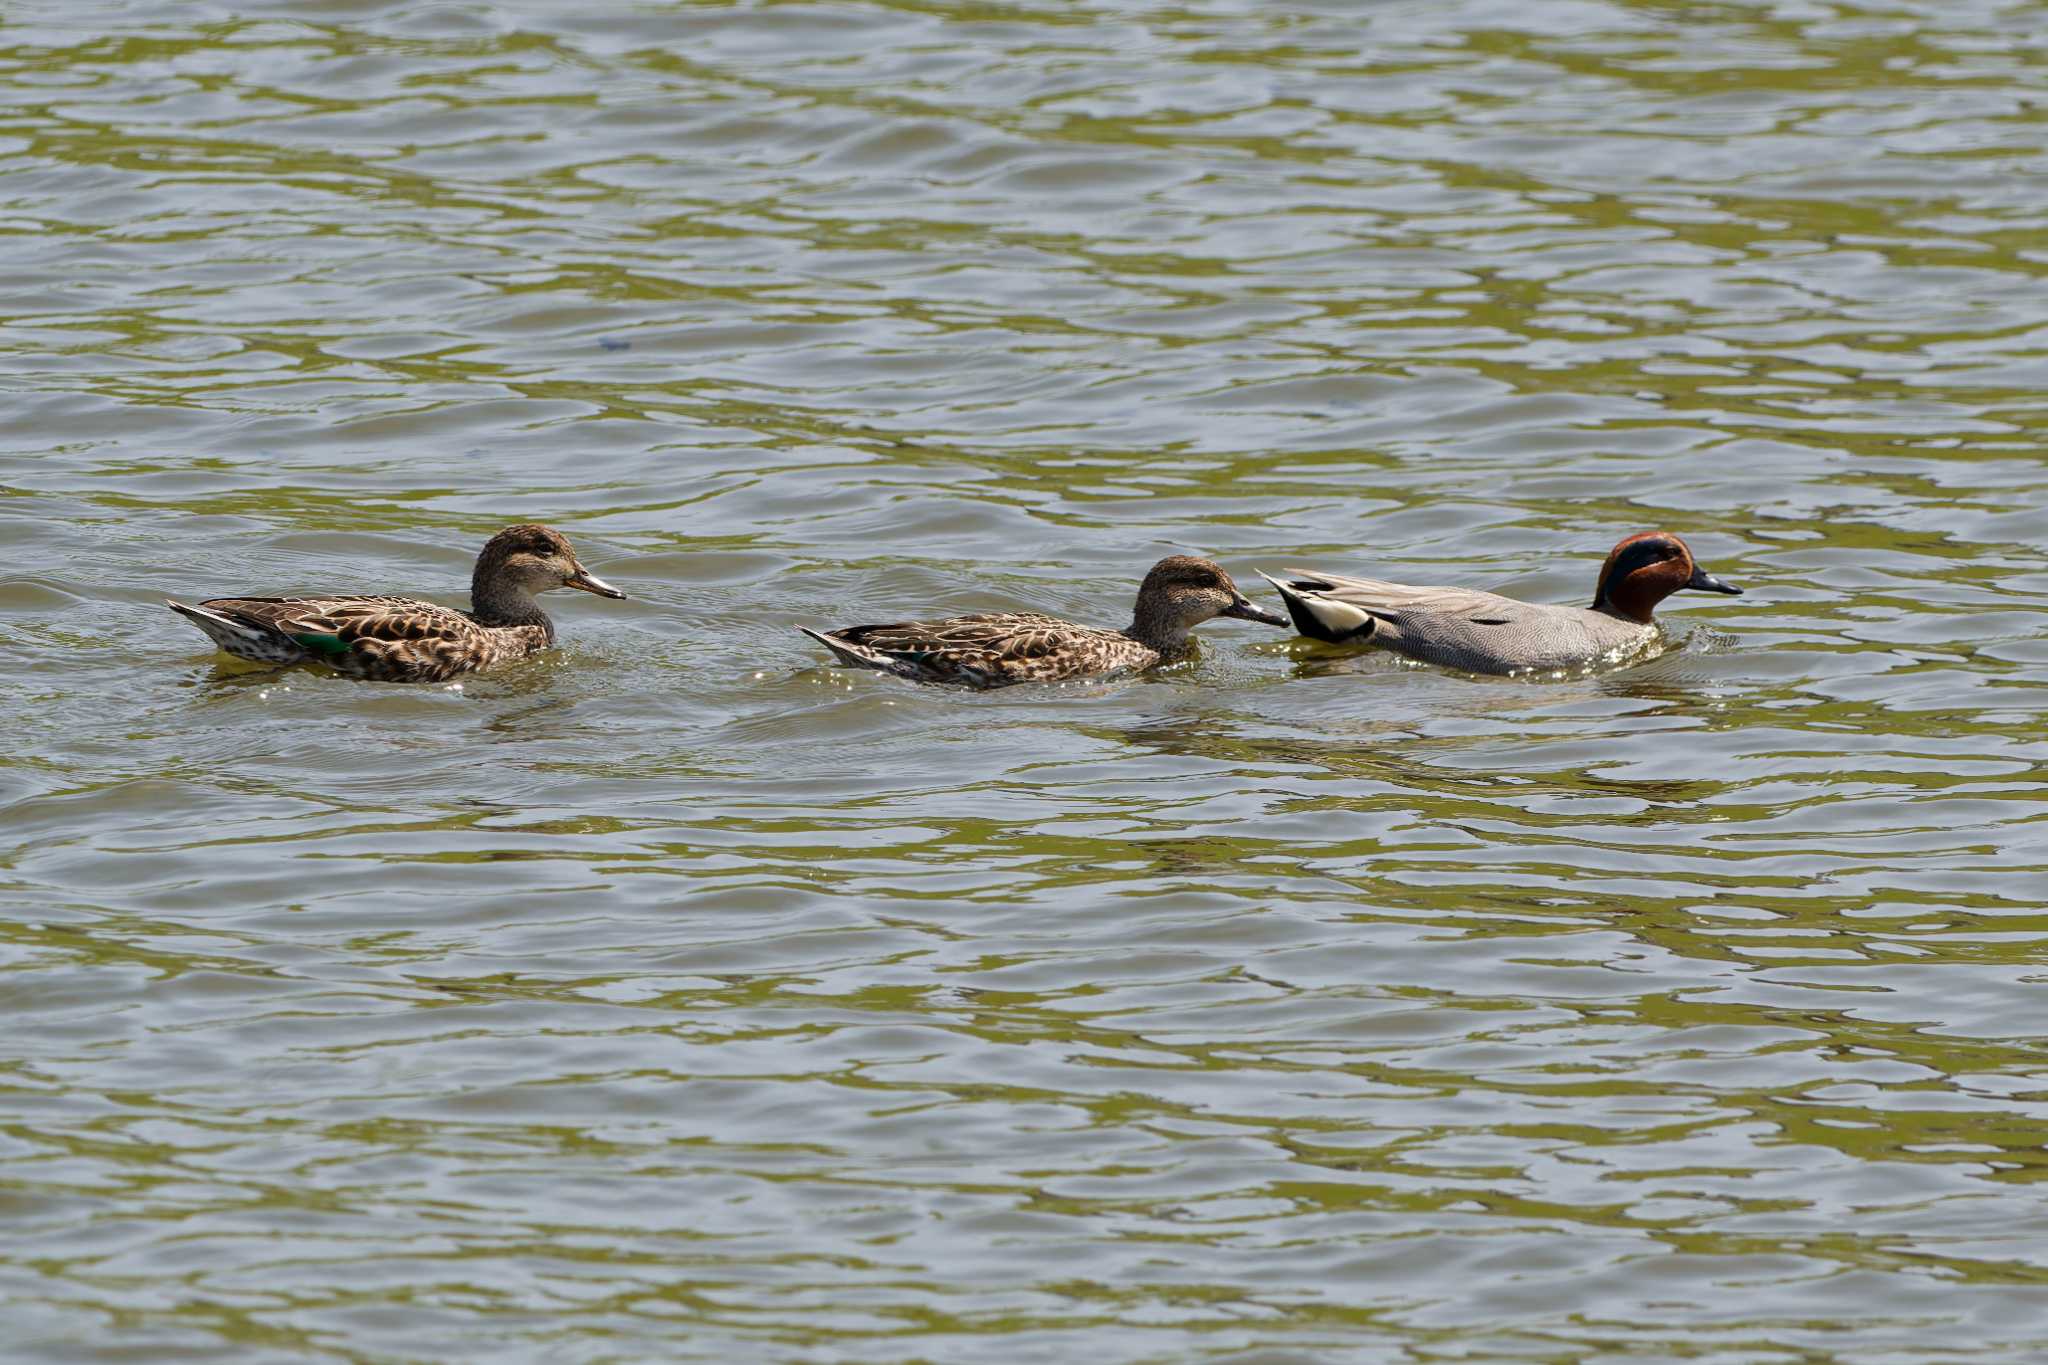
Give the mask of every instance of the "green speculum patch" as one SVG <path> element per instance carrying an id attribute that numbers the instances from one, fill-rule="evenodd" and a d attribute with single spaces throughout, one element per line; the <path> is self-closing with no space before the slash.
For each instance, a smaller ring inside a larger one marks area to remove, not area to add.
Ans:
<path id="1" fill-rule="evenodd" d="M 351 647 L 349 643 L 337 635 L 324 633 L 292 634 L 291 639 L 303 647 L 318 653 L 333 655 L 348 652 Z"/>

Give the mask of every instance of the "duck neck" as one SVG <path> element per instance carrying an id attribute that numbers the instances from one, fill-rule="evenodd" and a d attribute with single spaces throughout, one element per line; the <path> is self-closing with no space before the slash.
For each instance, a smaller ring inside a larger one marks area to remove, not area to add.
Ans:
<path id="1" fill-rule="evenodd" d="M 1147 611 L 1141 603 L 1131 622 L 1122 633 L 1164 656 L 1171 656 L 1186 651 L 1190 642 L 1190 631 L 1160 611 Z"/>
<path id="2" fill-rule="evenodd" d="M 471 593 L 472 603 L 471 616 L 481 625 L 496 628 L 539 627 L 551 646 L 555 639 L 555 630 L 551 619 L 540 606 L 532 593 L 520 585 L 498 578 L 489 578 L 479 575 L 473 579 Z"/>
<path id="3" fill-rule="evenodd" d="M 1642 601 L 1638 599 L 1623 601 L 1610 597 L 1604 597 L 1593 607 L 1596 611 L 1637 625 L 1653 626 L 1657 623 L 1654 614 L 1655 601 Z"/>
<path id="4" fill-rule="evenodd" d="M 1604 584 L 1595 602 L 1594 609 L 1638 625 L 1655 626 L 1655 609 L 1673 589 L 1652 569 L 1642 569 L 1621 577 L 1616 581 Z"/>

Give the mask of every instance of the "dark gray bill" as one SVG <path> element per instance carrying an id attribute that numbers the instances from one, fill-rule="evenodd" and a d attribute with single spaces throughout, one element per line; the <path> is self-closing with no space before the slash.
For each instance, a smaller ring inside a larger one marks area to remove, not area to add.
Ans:
<path id="1" fill-rule="evenodd" d="M 1703 568 L 1696 565 L 1692 575 L 1684 587 L 1688 589 L 1707 591 L 1731 595 L 1741 595 L 1744 590 L 1718 578 Z"/>
<path id="2" fill-rule="evenodd" d="M 1274 613 L 1258 606 L 1247 599 L 1240 597 L 1234 604 L 1219 614 L 1222 616 L 1258 622 L 1271 625 L 1285 627 L 1291 624 L 1289 618 Z"/>
<path id="3" fill-rule="evenodd" d="M 575 573 L 563 581 L 563 586 L 589 592 L 604 597 L 616 599 L 625 599 L 625 594 L 597 577 L 579 565 Z"/>

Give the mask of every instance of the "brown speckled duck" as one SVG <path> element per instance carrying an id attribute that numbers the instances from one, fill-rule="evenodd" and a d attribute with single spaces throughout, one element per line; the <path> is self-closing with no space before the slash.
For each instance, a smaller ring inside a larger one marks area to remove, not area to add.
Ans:
<path id="1" fill-rule="evenodd" d="M 1161 559 L 1148 573 L 1139 590 L 1132 623 L 1120 632 L 1090 627 L 1039 614 L 990 613 L 935 620 L 849 627 L 824 632 L 804 630 L 846 664 L 893 673 L 914 680 L 990 688 L 1025 682 L 1054 682 L 1148 669 L 1186 651 L 1192 628 L 1219 615 L 1285 627 L 1287 619 L 1250 603 L 1223 569 L 1208 559 L 1182 555 Z"/>
<path id="2" fill-rule="evenodd" d="M 555 628 L 534 595 L 562 586 L 617 599 L 626 595 L 585 570 L 565 537 L 546 526 L 524 523 L 498 532 L 481 551 L 473 573 L 470 611 L 465 613 L 417 599 L 397 596 L 326 596 L 210 599 L 195 606 L 168 599 L 166 605 L 194 623 L 227 653 L 256 662 L 291 664 L 317 661 L 352 677 L 378 681 L 435 682 L 526 656 L 554 645 Z"/>
<path id="3" fill-rule="evenodd" d="M 1420 587 L 1295 569 L 1285 581 L 1261 574 L 1279 590 L 1299 633 L 1328 643 L 1369 643 L 1418 661 L 1475 673 L 1508 674 L 1578 670 L 1601 662 L 1617 662 L 1641 651 L 1661 635 L 1654 608 L 1673 592 L 1689 589 L 1739 595 L 1742 591 L 1701 568 L 1680 536 L 1662 531 L 1631 535 L 1617 544 L 1603 565 L 1591 607 L 1532 604 L 1477 590 L 1454 587 Z"/>

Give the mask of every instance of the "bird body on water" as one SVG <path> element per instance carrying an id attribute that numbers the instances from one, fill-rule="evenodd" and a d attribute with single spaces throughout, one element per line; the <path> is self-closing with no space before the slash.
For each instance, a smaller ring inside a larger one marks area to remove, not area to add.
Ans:
<path id="1" fill-rule="evenodd" d="M 524 657 L 554 645 L 556 628 L 534 597 L 552 588 L 570 587 L 614 599 L 625 595 L 583 568 L 566 538 L 545 525 L 523 524 L 499 532 L 482 549 L 473 572 L 470 611 L 463 612 L 418 599 L 386 595 L 326 595 L 218 598 L 192 605 L 167 599 L 167 605 L 201 629 L 226 653 L 248 660 L 280 665 L 319 662 L 351 677 L 377 681 L 436 682 Z"/>
<path id="2" fill-rule="evenodd" d="M 1284 626 L 1287 620 L 1248 601 L 1224 570 L 1210 560 L 1184 555 L 1165 558 L 1153 566 L 1140 587 L 1131 625 L 1119 631 L 1087 626 L 1036 613 L 988 613 L 933 620 L 847 627 L 828 631 L 804 630 L 846 664 L 889 672 L 912 680 L 991 688 L 1026 682 L 1055 682 L 1148 669 L 1186 652 L 1193 627 L 1218 615 Z"/>
<path id="3" fill-rule="evenodd" d="M 1286 580 L 1261 574 L 1279 590 L 1299 633 L 1328 643 L 1365 643 L 1422 662 L 1473 673 L 1500 674 L 1570 670 L 1623 659 L 1652 645 L 1661 635 L 1654 608 L 1673 592 L 1688 589 L 1737 595 L 1742 591 L 1699 567 L 1684 540 L 1669 532 L 1647 532 L 1624 538 L 1610 553 L 1601 570 L 1591 607 L 1529 603 L 1483 591 L 1450 586 L 1418 586 L 1304 570 L 1289 570 Z"/>

